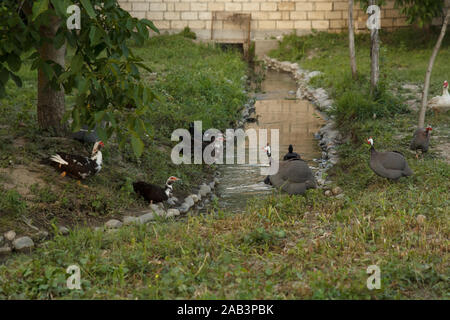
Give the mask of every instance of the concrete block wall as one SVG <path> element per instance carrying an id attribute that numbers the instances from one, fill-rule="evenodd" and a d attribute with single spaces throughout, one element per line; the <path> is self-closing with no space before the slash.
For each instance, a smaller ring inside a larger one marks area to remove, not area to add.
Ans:
<path id="1" fill-rule="evenodd" d="M 251 36 L 252 40 L 264 39 L 295 31 L 298 35 L 309 33 L 314 29 L 320 31 L 338 32 L 347 29 L 348 9 L 348 0 L 342 0 L 212 0 L 118 0 L 121 7 L 130 12 L 134 17 L 151 19 L 161 31 L 178 32 L 187 26 L 197 33 L 199 39 L 209 39 L 211 35 L 212 11 L 220 11 L 242 13 L 251 13 L 252 17 L 251 26 Z M 381 9 L 381 27 L 389 29 L 406 26 L 406 21 L 394 7 L 394 0 L 389 0 Z M 354 4 L 354 13 L 355 29 L 358 31 L 367 30 L 366 26 L 367 14 L 360 9 L 359 4 Z M 228 25 L 218 20 L 213 29 L 226 31 Z"/>

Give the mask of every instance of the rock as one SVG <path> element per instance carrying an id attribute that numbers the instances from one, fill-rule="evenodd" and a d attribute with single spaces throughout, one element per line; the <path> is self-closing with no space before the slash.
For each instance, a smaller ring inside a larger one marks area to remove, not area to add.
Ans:
<path id="1" fill-rule="evenodd" d="M 107 233 L 114 233 L 120 230 L 116 229 L 109 229 L 108 228 Z"/>
<path id="2" fill-rule="evenodd" d="M 215 194 L 211 194 L 210 199 L 211 197 L 211 201 L 215 201 L 219 199 L 218 198 Z"/>
<path id="3" fill-rule="evenodd" d="M 34 247 L 34 243 L 32 239 L 30 237 L 26 236 L 22 237 L 20 237 L 14 240 L 13 242 L 13 246 L 15 250 L 20 252 L 29 251 Z"/>
<path id="4" fill-rule="evenodd" d="M 201 201 L 202 197 L 200 194 L 197 194 L 198 200 Z"/>
<path id="5" fill-rule="evenodd" d="M 311 71 L 313 72 L 309 72 L 307 75 L 308 79 L 310 79 L 317 76 L 321 74 L 321 72 L 319 71 Z"/>
<path id="6" fill-rule="evenodd" d="M 190 207 L 194 206 L 195 203 L 192 197 L 190 196 L 189 196 L 185 198 L 184 203 L 185 204 L 190 208 Z"/>
<path id="7" fill-rule="evenodd" d="M 419 86 L 412 84 L 405 84 L 401 86 L 403 87 L 402 88 L 406 90 L 414 91 L 418 91 L 420 90 Z"/>
<path id="8" fill-rule="evenodd" d="M 10 254 L 12 251 L 12 249 L 8 246 L 3 246 L 5 247 L 0 247 L 0 257 L 6 255 Z"/>
<path id="9" fill-rule="evenodd" d="M 164 209 L 164 206 L 162 202 L 158 202 L 160 203 L 157 203 L 157 205 L 160 209 Z"/>
<path id="10" fill-rule="evenodd" d="M 201 186 L 200 184 L 199 194 L 202 196 L 206 196 L 209 192 L 210 194 L 211 190 L 210 186 L 208 186 L 204 184 L 203 184 Z"/>
<path id="11" fill-rule="evenodd" d="M 104 230 L 103 227 L 96 227 L 95 226 L 94 231 L 103 231 Z"/>
<path id="12" fill-rule="evenodd" d="M 5 238 L 1 235 L 0 236 L 0 246 L 2 246 L 4 242 Z"/>
<path id="13" fill-rule="evenodd" d="M 169 198 L 167 201 L 166 201 L 169 206 L 174 206 L 176 205 L 176 201 L 172 198 L 174 197 Z"/>
<path id="14" fill-rule="evenodd" d="M 214 189 L 215 186 L 215 182 L 213 181 L 209 183 L 209 187 L 212 189 Z"/>
<path id="15" fill-rule="evenodd" d="M 63 226 L 60 226 L 59 228 L 59 232 L 63 235 L 68 235 L 69 233 L 70 232 L 68 228 Z"/>
<path id="16" fill-rule="evenodd" d="M 110 220 L 105 223 L 105 227 L 108 229 L 113 229 L 120 228 L 122 226 L 122 222 L 116 219 L 112 219 Z"/>
<path id="17" fill-rule="evenodd" d="M 154 214 L 153 212 L 149 212 L 149 213 L 144 214 L 138 217 L 136 221 L 142 224 L 146 223 L 152 220 L 154 220 Z"/>
<path id="18" fill-rule="evenodd" d="M 324 185 L 325 180 L 321 178 L 317 179 L 316 180 L 319 186 L 320 185 Z"/>
<path id="19" fill-rule="evenodd" d="M 9 241 L 13 241 L 14 240 L 16 236 L 16 232 L 12 230 L 9 231 L 5 233 L 4 234 L 4 238 Z"/>
<path id="20" fill-rule="evenodd" d="M 425 223 L 426 219 L 426 216 L 421 214 L 417 216 L 416 219 L 417 223 L 421 225 Z"/>
<path id="21" fill-rule="evenodd" d="M 339 194 L 335 196 L 336 199 L 340 199 L 344 198 L 345 194 L 343 193 Z"/>
<path id="22" fill-rule="evenodd" d="M 169 217 L 173 217 L 178 216 L 180 215 L 180 211 L 177 209 L 168 209 L 167 211 L 167 215 L 165 216 Z"/>
<path id="23" fill-rule="evenodd" d="M 324 195 L 329 197 L 332 196 L 332 192 L 330 190 L 326 190 L 324 194 L 326 194 Z"/>
<path id="24" fill-rule="evenodd" d="M 126 225 L 135 224 L 137 222 L 137 218 L 133 216 L 125 216 L 123 219 L 123 224 Z"/>
<path id="25" fill-rule="evenodd" d="M 219 184 L 220 180 L 219 178 L 215 177 L 214 180 L 215 184 Z"/>
<path id="26" fill-rule="evenodd" d="M 195 194 L 192 194 L 188 197 L 191 197 L 195 204 L 196 203 L 199 201 L 199 197 Z"/>
<path id="27" fill-rule="evenodd" d="M 184 214 L 188 212 L 190 208 L 190 207 L 187 206 L 186 203 L 183 203 L 178 209 L 181 214 Z"/>
<path id="28" fill-rule="evenodd" d="M 338 195 L 342 193 L 342 189 L 338 186 L 337 186 L 332 189 L 332 193 L 335 195 Z"/>
<path id="29" fill-rule="evenodd" d="M 32 235 L 32 239 L 37 242 L 43 241 L 43 240 L 47 239 L 48 235 L 49 235 L 48 232 L 44 231 L 41 231 L 37 232 L 38 233 Z"/>

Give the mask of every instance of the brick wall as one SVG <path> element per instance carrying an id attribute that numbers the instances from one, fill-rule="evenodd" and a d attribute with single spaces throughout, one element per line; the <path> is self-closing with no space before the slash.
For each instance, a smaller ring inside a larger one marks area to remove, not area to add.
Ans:
<path id="1" fill-rule="evenodd" d="M 251 13 L 252 17 L 251 26 L 251 39 L 262 39 L 295 31 L 299 34 L 309 33 L 313 29 L 323 31 L 338 32 L 347 28 L 348 0 L 222 0 L 119 0 L 121 7 L 130 12 L 134 17 L 151 19 L 161 31 L 178 32 L 187 26 L 197 33 L 198 38 L 209 39 L 211 34 L 212 11 L 221 11 L 241 13 Z M 394 9 L 394 0 L 387 0 L 381 11 L 381 27 L 389 29 L 405 26 L 406 22 L 397 9 Z M 359 4 L 354 4 L 354 18 L 356 30 L 366 30 L 367 15 L 359 8 Z M 223 23 L 214 24 L 214 29 L 226 29 Z"/>

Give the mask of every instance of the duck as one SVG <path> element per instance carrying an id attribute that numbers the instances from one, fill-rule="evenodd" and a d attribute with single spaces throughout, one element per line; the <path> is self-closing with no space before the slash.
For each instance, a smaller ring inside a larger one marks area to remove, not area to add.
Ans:
<path id="1" fill-rule="evenodd" d="M 101 171 L 103 159 L 101 150 L 104 146 L 104 143 L 101 141 L 97 141 L 94 145 L 92 150 L 91 157 L 70 154 L 59 152 L 53 155 L 49 158 L 51 165 L 62 171 L 61 176 L 64 177 L 67 175 L 79 179 L 85 179 L 89 177 L 99 173 Z"/>
<path id="2" fill-rule="evenodd" d="M 436 111 L 446 111 L 450 109 L 450 95 L 448 91 L 448 83 L 446 79 L 443 83 L 443 94 L 440 96 L 433 97 L 428 103 L 428 107 Z"/>
<path id="3" fill-rule="evenodd" d="M 304 195 L 308 189 L 312 189 L 317 187 L 317 183 L 314 177 L 314 174 L 305 161 L 299 158 L 295 158 L 285 161 L 280 161 L 278 173 L 274 175 L 270 175 L 265 178 L 264 182 L 278 188 L 291 195 Z"/>
<path id="4" fill-rule="evenodd" d="M 301 158 L 300 155 L 294 152 L 293 151 L 293 147 L 291 143 L 288 148 L 288 154 L 287 152 L 283 158 L 284 161 L 291 159 L 296 159 L 296 158 L 300 159 Z"/>
<path id="5" fill-rule="evenodd" d="M 412 140 L 410 144 L 410 149 L 416 152 L 416 158 L 418 158 L 418 155 L 417 150 L 421 149 L 422 155 L 427 152 L 429 147 L 430 137 L 430 133 L 432 130 L 432 128 L 429 124 L 425 129 L 423 128 L 418 128 L 414 133 Z"/>
<path id="6" fill-rule="evenodd" d="M 182 180 L 174 176 L 170 176 L 167 180 L 164 188 L 161 187 L 154 184 L 148 183 L 142 181 L 138 181 L 133 183 L 133 188 L 135 192 L 141 196 L 147 201 L 151 204 L 154 203 L 163 202 L 167 200 L 173 196 L 173 188 L 172 184 L 176 181 Z"/>
<path id="7" fill-rule="evenodd" d="M 413 171 L 409 167 L 407 162 L 403 154 L 397 151 L 381 152 L 376 151 L 373 145 L 375 143 L 371 137 L 366 141 L 370 146 L 370 156 L 369 167 L 378 175 L 384 178 L 387 178 L 392 180 L 396 180 L 404 176 L 409 176 L 413 175 Z"/>

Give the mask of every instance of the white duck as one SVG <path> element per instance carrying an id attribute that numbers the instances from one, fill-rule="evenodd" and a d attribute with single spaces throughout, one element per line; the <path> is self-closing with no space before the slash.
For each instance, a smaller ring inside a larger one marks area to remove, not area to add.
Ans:
<path id="1" fill-rule="evenodd" d="M 446 111 L 450 109 L 450 95 L 448 91 L 448 83 L 446 79 L 443 84 L 443 92 L 442 96 L 437 96 L 432 98 L 428 103 L 428 107 L 431 109 L 439 111 Z"/>

